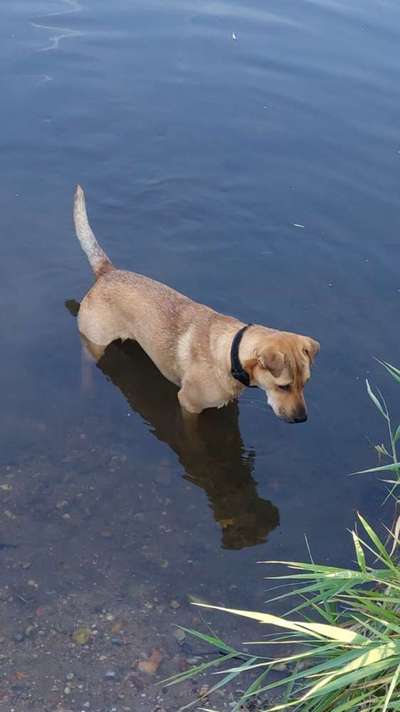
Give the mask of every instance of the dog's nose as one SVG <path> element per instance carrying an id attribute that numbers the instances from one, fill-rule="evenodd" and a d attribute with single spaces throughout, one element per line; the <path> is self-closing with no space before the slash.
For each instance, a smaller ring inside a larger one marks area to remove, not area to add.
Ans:
<path id="1" fill-rule="evenodd" d="M 298 415 L 293 418 L 294 422 L 297 423 L 306 422 L 308 418 L 308 416 L 306 412 L 303 413 Z"/>
<path id="2" fill-rule="evenodd" d="M 300 415 L 289 417 L 286 416 L 282 418 L 286 421 L 284 422 L 286 422 L 290 424 L 299 423 L 307 421 L 308 417 L 307 413 L 303 413 Z"/>

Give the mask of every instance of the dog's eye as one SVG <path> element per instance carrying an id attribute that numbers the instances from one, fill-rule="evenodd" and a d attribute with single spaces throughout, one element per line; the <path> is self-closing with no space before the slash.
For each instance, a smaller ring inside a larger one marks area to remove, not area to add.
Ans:
<path id="1" fill-rule="evenodd" d="M 290 383 L 285 385 L 278 385 L 278 388 L 281 390 L 285 391 L 289 391 L 291 387 Z"/>

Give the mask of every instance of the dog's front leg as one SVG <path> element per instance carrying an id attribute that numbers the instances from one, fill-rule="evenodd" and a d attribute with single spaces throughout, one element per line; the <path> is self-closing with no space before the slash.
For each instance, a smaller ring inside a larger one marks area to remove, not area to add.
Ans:
<path id="1" fill-rule="evenodd" d="M 199 414 L 195 413 L 191 413 L 182 407 L 181 408 L 181 415 L 182 431 L 184 440 L 193 448 L 200 448 L 202 443 L 201 438 L 199 427 Z"/>
<path id="2" fill-rule="evenodd" d="M 204 407 L 199 398 L 199 388 L 197 384 L 186 377 L 178 394 L 178 399 L 182 409 L 183 416 L 190 417 L 196 416 L 200 414 L 204 408 Z"/>

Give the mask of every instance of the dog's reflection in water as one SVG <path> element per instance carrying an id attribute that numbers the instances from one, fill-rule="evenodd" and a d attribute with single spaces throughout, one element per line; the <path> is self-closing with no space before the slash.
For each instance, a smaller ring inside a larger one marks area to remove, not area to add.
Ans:
<path id="1" fill-rule="evenodd" d="M 141 415 L 152 433 L 161 441 L 166 443 L 176 453 L 185 472 L 185 478 L 205 491 L 215 518 L 222 530 L 222 546 L 230 550 L 257 545 L 265 541 L 269 532 L 279 524 L 279 511 L 270 501 L 260 498 L 252 474 L 254 466 L 254 453 L 244 448 L 239 428 L 237 403 L 218 410 L 212 409 L 199 416 L 195 429 L 187 428 L 183 421 L 177 397 L 177 388 L 163 377 L 141 348 L 134 342 L 113 342 L 100 357 L 95 347 L 85 340 L 85 347 L 96 359 L 98 368 L 120 389 L 132 409 Z"/>

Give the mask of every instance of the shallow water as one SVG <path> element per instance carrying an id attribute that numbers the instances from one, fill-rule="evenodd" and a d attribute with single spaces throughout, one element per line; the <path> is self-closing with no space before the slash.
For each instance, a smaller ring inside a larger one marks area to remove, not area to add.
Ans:
<path id="1" fill-rule="evenodd" d="M 13 489 L 0 491 L 0 542 L 18 546 L 0 550 L 8 575 L 2 582 L 18 589 L 28 577 L 39 582 L 37 606 L 51 596 L 83 596 L 90 609 L 93 585 L 108 604 L 128 605 L 132 578 L 161 601 L 187 600 L 188 594 L 232 605 L 260 607 L 266 597 L 265 571 L 255 561 L 270 559 L 298 559 L 307 556 L 306 535 L 315 560 L 341 564 L 353 561 L 348 529 L 358 508 L 377 526 L 385 516 L 383 485 L 371 478 L 348 478 L 347 473 L 376 463 L 372 445 L 385 437 L 382 425 L 365 391 L 364 377 L 381 386 L 391 402 L 397 393 L 374 361 L 374 356 L 399 364 L 398 316 L 400 303 L 398 193 L 400 157 L 398 73 L 399 69 L 400 7 L 393 1 L 280 0 L 245 2 L 177 0 L 50 2 L 7 0 L 0 4 L 1 115 L 1 238 L 2 242 L 1 481 Z M 274 418 L 260 392 L 249 391 L 236 407 L 203 416 L 203 446 L 192 446 L 182 432 L 174 390 L 135 346 L 113 346 L 92 374 L 83 371 L 77 327 L 64 302 L 81 298 L 91 281 L 90 269 L 72 232 L 71 197 L 77 180 L 86 188 L 90 215 L 99 240 L 116 265 L 150 275 L 219 310 L 250 321 L 311 334 L 323 345 L 308 389 L 309 423 L 292 428 Z M 166 648 L 171 621 L 160 616 Z M 30 561 L 29 577 L 18 562 Z M 231 622 L 223 621 L 223 632 L 229 636 Z M 15 709 L 34 709 L 19 701 Z M 183 617 L 192 615 L 185 603 Z"/>

